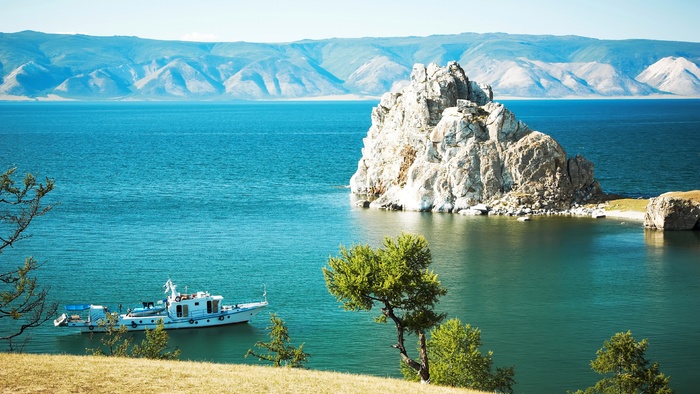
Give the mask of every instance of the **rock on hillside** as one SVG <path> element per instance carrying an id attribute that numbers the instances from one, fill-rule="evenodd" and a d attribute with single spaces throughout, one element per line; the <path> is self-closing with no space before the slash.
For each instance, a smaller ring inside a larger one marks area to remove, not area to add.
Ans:
<path id="1" fill-rule="evenodd" d="M 663 194 L 656 198 L 652 198 L 648 204 L 644 220 L 644 227 L 654 228 L 662 230 L 687 230 L 700 229 L 700 202 L 690 197 L 691 194 L 700 195 L 700 191 L 684 193 L 672 192 Z"/>
<path id="2" fill-rule="evenodd" d="M 384 93 L 380 103 L 372 112 L 372 124 L 365 139 L 358 167 L 350 182 L 352 192 L 373 199 L 370 206 L 377 208 L 448 212 L 458 212 L 480 203 L 557 210 L 569 209 L 574 203 L 584 203 L 598 196 L 601 190 L 593 175 L 593 164 L 580 156 L 568 158 L 562 147 L 548 135 L 530 129 L 501 104 L 492 101 L 491 87 L 470 81 L 458 63 L 451 62 L 445 67 L 417 64 L 413 67 L 410 83 L 399 93 Z"/>

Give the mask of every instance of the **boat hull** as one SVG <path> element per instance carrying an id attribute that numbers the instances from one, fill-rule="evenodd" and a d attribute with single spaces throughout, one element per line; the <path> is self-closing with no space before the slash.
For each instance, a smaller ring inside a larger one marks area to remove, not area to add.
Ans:
<path id="1" fill-rule="evenodd" d="M 231 307 L 223 308 L 219 313 L 209 314 L 203 314 L 198 316 L 174 317 L 167 313 L 158 314 L 146 316 L 140 316 L 120 315 L 117 325 L 126 327 L 128 331 L 143 331 L 146 329 L 152 330 L 156 328 L 158 323 L 162 321 L 165 330 L 203 328 L 221 326 L 248 322 L 265 307 L 267 306 L 267 301 L 253 303 L 241 304 Z M 81 321 L 68 321 L 59 325 L 70 328 L 77 328 L 81 333 L 102 332 L 106 331 L 104 327 L 91 322 Z"/>

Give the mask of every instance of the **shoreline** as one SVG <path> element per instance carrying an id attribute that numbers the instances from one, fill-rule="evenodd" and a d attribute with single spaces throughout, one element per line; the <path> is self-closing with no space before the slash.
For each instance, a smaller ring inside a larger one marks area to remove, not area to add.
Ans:
<path id="1" fill-rule="evenodd" d="M 605 210 L 603 211 L 607 218 L 620 219 L 624 219 L 637 221 L 644 222 L 645 212 L 637 211 L 632 211 L 610 210 Z"/>
<path id="2" fill-rule="evenodd" d="M 32 97 L 28 96 L 0 95 L 0 102 L 228 102 L 293 101 L 305 102 L 334 101 L 338 102 L 347 101 L 379 101 L 382 97 L 374 95 L 346 94 L 284 98 L 249 98 L 251 99 L 213 97 L 206 99 L 195 99 L 167 97 L 158 98 L 138 97 L 119 97 L 102 99 L 98 98 L 71 98 L 59 96 L 55 94 L 47 94 L 49 95 Z M 698 100 L 700 96 L 690 96 L 654 94 L 645 96 L 575 96 L 553 97 L 500 96 L 494 97 L 493 102 L 506 101 L 531 101 L 564 100 L 570 101 L 581 100 Z"/>

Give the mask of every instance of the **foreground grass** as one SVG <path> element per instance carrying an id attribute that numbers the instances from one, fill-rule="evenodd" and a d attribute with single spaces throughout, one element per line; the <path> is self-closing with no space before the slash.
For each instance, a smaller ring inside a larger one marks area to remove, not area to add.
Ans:
<path id="1" fill-rule="evenodd" d="M 142 392 L 157 393 L 189 393 L 193 392 L 212 393 L 373 393 L 479 393 L 474 391 L 416 383 L 395 379 L 308 370 L 232 364 L 222 364 L 182 361 L 166 361 L 109 357 L 0 353 L 0 393 L 138 393 Z"/>

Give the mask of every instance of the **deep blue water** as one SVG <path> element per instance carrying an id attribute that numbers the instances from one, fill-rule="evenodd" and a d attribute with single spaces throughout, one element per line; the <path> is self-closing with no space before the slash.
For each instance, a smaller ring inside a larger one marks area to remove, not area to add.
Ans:
<path id="1" fill-rule="evenodd" d="M 574 100 L 568 101 L 537 100 L 533 101 L 507 101 L 506 106 L 533 129 L 544 132 L 559 141 L 569 155 L 581 154 L 594 163 L 596 177 L 606 192 L 638 197 L 652 197 L 668 191 L 700 188 L 700 126 L 699 122 L 700 100 Z"/>
<path id="2" fill-rule="evenodd" d="M 293 341 L 312 354 L 310 368 L 398 376 L 398 355 L 393 348 L 394 328 L 373 323 L 370 314 L 344 312 L 326 290 L 321 271 L 329 255 L 336 255 L 340 244 L 368 243 L 378 247 L 383 237 L 406 231 L 426 235 L 433 252 L 433 267 L 449 291 L 440 304 L 447 313 L 482 329 L 483 351 L 493 349 L 495 364 L 516 366 L 516 392 L 562 392 L 592 385 L 599 377 L 590 371 L 588 363 L 606 338 L 629 329 L 637 339 L 649 338 L 648 357 L 659 362 L 678 393 L 693 392 L 700 382 L 695 370 L 700 363 L 700 318 L 696 304 L 700 298 L 700 235 L 691 232 L 667 233 L 645 231 L 639 223 L 611 219 L 539 218 L 525 224 L 506 218 L 366 210 L 353 207 L 346 187 L 359 159 L 362 140 L 369 127 L 372 102 L 335 103 L 0 103 L 0 165 L 55 178 L 57 187 L 50 197 L 60 205 L 32 225 L 33 236 L 0 256 L 3 266 L 19 263 L 29 254 L 44 262 L 39 281 L 51 286 L 51 296 L 61 303 L 133 304 L 160 296 L 164 282 L 170 277 L 181 289 L 204 290 L 223 295 L 230 301 L 260 298 L 265 284 L 270 308 L 286 321 Z M 598 101 L 509 101 L 505 105 L 532 128 L 554 136 L 570 155 L 583 154 L 596 165 L 596 175 L 605 191 L 635 196 L 653 196 L 669 190 L 700 189 L 700 100 L 604 100 Z M 265 340 L 266 314 L 248 324 L 209 330 L 171 332 L 171 343 L 183 349 L 183 358 L 237 363 L 254 362 L 241 356 L 258 340 Z M 26 351 L 83 354 L 92 345 L 86 336 L 45 326 L 35 331 Z"/>

